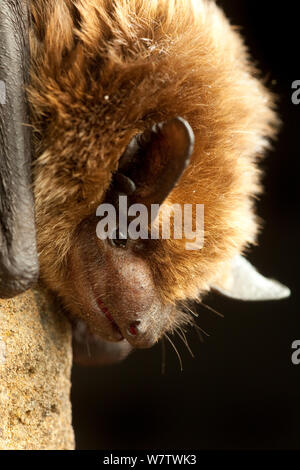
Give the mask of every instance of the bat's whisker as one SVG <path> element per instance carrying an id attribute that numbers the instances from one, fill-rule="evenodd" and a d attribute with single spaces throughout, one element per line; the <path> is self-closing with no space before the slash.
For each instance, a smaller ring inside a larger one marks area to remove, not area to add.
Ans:
<path id="1" fill-rule="evenodd" d="M 210 306 L 206 304 L 201 301 L 199 304 L 206 308 L 208 310 L 214 313 L 221 318 L 224 318 L 224 315 L 219 312 Z"/>
<path id="2" fill-rule="evenodd" d="M 163 335 L 161 343 L 162 347 L 162 355 L 161 370 L 161 374 L 164 375 L 165 375 L 166 365 L 166 349 L 164 336 Z"/>
<path id="3" fill-rule="evenodd" d="M 195 357 L 189 345 L 185 334 L 183 330 L 179 327 L 177 328 L 179 329 L 181 333 L 178 333 L 180 332 L 176 330 L 177 333 L 180 338 L 183 342 L 187 348 L 190 354 L 193 358 Z"/>
<path id="4" fill-rule="evenodd" d="M 180 366 L 181 372 L 183 371 L 183 366 L 181 357 L 177 349 L 172 341 L 169 336 L 165 333 L 164 334 L 164 335 L 170 343 L 172 346 L 178 358 Z"/>
<path id="5" fill-rule="evenodd" d="M 197 330 L 204 334 L 205 336 L 210 337 L 210 335 L 198 325 L 194 322 L 193 325 L 196 329 Z"/>
<path id="6" fill-rule="evenodd" d="M 203 334 L 196 328 L 195 330 L 198 337 L 201 343 L 205 343 L 204 342 Z"/>
<path id="7" fill-rule="evenodd" d="M 198 317 L 199 315 L 198 313 L 194 311 L 189 307 L 188 306 L 187 304 L 183 304 L 183 307 L 189 311 L 194 317 Z"/>

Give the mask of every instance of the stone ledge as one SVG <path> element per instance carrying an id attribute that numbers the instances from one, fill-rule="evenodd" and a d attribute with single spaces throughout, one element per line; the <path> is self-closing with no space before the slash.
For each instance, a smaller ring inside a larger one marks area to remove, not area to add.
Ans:
<path id="1" fill-rule="evenodd" d="M 74 449 L 74 436 L 72 425 L 70 394 L 71 385 L 70 380 L 72 361 L 71 336 L 71 329 L 68 321 L 60 312 L 51 296 L 42 289 L 38 288 L 9 300 L 0 300 L 0 450 L 39 450 L 54 449 L 61 450 L 65 449 L 70 450 Z"/>

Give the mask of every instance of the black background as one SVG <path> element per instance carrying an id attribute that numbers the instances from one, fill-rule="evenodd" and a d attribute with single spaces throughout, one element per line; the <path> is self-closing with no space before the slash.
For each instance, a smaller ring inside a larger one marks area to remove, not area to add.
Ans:
<path id="1" fill-rule="evenodd" d="M 150 350 L 136 352 L 123 363 L 105 368 L 93 369 L 74 367 L 72 396 L 74 424 L 78 449 L 279 449 L 300 448 L 300 367 L 291 363 L 291 345 L 294 340 L 300 340 L 300 316 L 297 292 L 299 253 L 298 249 L 299 231 L 299 180 L 300 106 L 291 104 L 292 82 L 300 78 L 297 44 L 300 27 L 300 15 L 295 2 L 277 2 L 246 0 L 225 0 L 220 3 L 234 25 L 239 25 L 254 58 L 263 72 L 268 84 L 279 96 L 279 112 L 284 123 L 277 144 L 262 166 L 266 169 L 265 184 L 266 191 L 258 206 L 258 212 L 265 221 L 265 228 L 260 237 L 260 245 L 251 251 L 249 258 L 265 275 L 277 278 L 292 289 L 292 298 L 278 302 L 256 303 L 242 303 L 211 295 L 204 301 L 226 316 L 223 320 L 201 306 L 197 323 L 211 334 L 202 344 L 194 331 L 189 332 L 189 343 L 196 356 L 194 360 L 178 337 L 176 344 L 181 353 L 185 370 L 181 374 L 176 354 L 168 346 L 165 376 L 161 374 L 161 344 Z"/>

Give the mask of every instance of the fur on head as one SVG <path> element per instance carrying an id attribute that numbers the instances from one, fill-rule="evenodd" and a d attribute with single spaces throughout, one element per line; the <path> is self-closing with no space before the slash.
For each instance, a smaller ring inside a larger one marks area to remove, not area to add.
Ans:
<path id="1" fill-rule="evenodd" d="M 213 284 L 225 279 L 232 259 L 255 241 L 258 225 L 253 206 L 254 199 L 260 191 L 258 161 L 268 146 L 268 139 L 273 136 L 277 121 L 272 108 L 273 98 L 258 78 L 242 39 L 213 1 L 191 0 L 31 0 L 32 15 L 31 42 L 31 84 L 29 93 L 35 136 L 34 180 L 39 253 L 42 280 L 64 299 L 66 306 L 79 315 L 82 305 L 75 298 L 70 267 L 71 252 L 78 239 L 78 227 L 96 213 L 96 209 L 104 199 L 121 156 L 132 138 L 156 124 L 180 116 L 190 123 L 195 136 L 194 150 L 190 164 L 164 204 L 205 204 L 205 241 L 203 249 L 196 251 L 184 250 L 186 240 L 150 240 L 141 258 L 146 260 L 161 302 L 171 304 L 188 299 L 199 299 Z M 166 327 L 171 328 L 183 319 L 177 311 Z"/>

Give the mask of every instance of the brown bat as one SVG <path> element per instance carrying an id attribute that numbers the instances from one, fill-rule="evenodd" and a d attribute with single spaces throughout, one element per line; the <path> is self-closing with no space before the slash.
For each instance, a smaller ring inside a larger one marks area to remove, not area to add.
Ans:
<path id="1" fill-rule="evenodd" d="M 30 52 L 31 56 L 29 99 L 34 136 L 33 163 L 34 194 L 41 281 L 59 297 L 72 318 L 81 319 L 75 330 L 77 356 L 84 362 L 101 362 L 101 354 L 110 351 L 112 360 L 122 358 L 131 347 L 142 348 L 152 346 L 164 335 L 191 321 L 185 305 L 191 301 L 199 302 L 212 288 L 226 295 L 244 300 L 261 300 L 285 298 L 290 291 L 275 281 L 265 279 L 241 255 L 255 242 L 259 224 L 254 210 L 254 200 L 261 191 L 259 162 L 276 132 L 278 121 L 273 108 L 274 98 L 263 85 L 240 36 L 212 0 L 31 0 Z M 201 249 L 187 250 L 187 238 L 132 239 L 117 231 L 117 239 L 100 240 L 97 235 L 97 209 L 101 203 L 112 203 L 116 208 L 119 195 L 127 196 L 130 204 L 142 204 L 149 209 L 156 203 L 162 207 L 154 222 L 160 226 L 171 205 L 204 205 L 204 244 Z M 87 361 L 84 342 L 90 342 L 91 358 Z"/>

